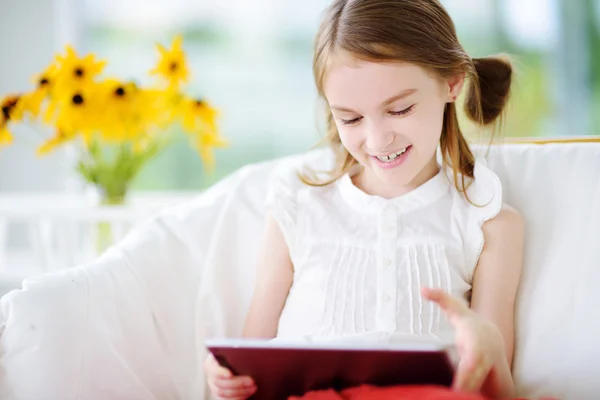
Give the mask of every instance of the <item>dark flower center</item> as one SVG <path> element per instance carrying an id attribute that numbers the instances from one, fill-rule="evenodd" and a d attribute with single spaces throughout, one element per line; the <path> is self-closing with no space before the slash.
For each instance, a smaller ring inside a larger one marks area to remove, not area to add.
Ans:
<path id="1" fill-rule="evenodd" d="M 125 94 L 125 89 L 121 86 L 120 86 L 114 91 L 115 95 L 119 97 L 123 97 Z"/>
<path id="2" fill-rule="evenodd" d="M 77 67 L 74 72 L 75 76 L 79 77 L 79 78 L 83 77 L 85 73 L 83 69 L 81 67 Z"/>
<path id="3" fill-rule="evenodd" d="M 72 103 L 76 105 L 80 105 L 84 103 L 84 99 L 82 95 L 78 93 L 72 97 Z"/>
<path id="4" fill-rule="evenodd" d="M 6 121 L 10 119 L 12 109 L 16 106 L 19 100 L 19 96 L 17 96 L 7 100 L 5 104 L 2 108 L 1 111 L 2 111 L 2 115 Z"/>
<path id="5" fill-rule="evenodd" d="M 5 120 L 9 120 L 10 116 L 10 111 L 12 107 L 8 106 L 3 106 L 2 109 L 2 114 Z"/>
<path id="6" fill-rule="evenodd" d="M 176 62 L 171 62 L 170 66 L 169 67 L 171 72 L 175 72 L 178 68 L 178 63 Z"/>

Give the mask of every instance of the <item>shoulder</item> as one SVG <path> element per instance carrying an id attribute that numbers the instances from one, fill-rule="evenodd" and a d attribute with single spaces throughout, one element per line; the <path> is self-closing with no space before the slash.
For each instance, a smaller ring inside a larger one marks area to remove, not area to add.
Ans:
<path id="1" fill-rule="evenodd" d="M 467 188 L 466 193 L 471 203 L 479 208 L 484 209 L 493 210 L 494 216 L 501 211 L 503 197 L 503 189 L 502 184 L 499 178 L 487 165 L 484 159 L 476 159 L 473 174 L 473 178 Z"/>
<path id="2" fill-rule="evenodd" d="M 297 186 L 301 183 L 300 176 L 301 168 L 302 166 L 298 160 L 299 159 L 288 159 L 280 162 L 274 166 L 271 172 L 269 182 L 272 184 L 284 184 L 288 186 Z"/>
<path id="3" fill-rule="evenodd" d="M 267 195 L 266 200 L 268 204 L 281 201 L 295 201 L 298 191 L 305 185 L 300 178 L 300 166 L 297 160 L 292 159 L 281 162 L 274 166 L 269 175 L 264 177 L 267 182 Z"/>
<path id="4" fill-rule="evenodd" d="M 484 230 L 488 231 L 491 233 L 516 233 L 523 232 L 525 225 L 523 215 L 515 208 L 508 204 L 504 203 L 495 217 L 487 221 L 484 225 Z"/>
<path id="5" fill-rule="evenodd" d="M 455 211 L 460 213 L 464 218 L 465 222 L 468 221 L 468 225 L 473 225 L 471 229 L 480 230 L 485 222 L 497 216 L 502 211 L 503 205 L 503 189 L 502 184 L 499 178 L 486 164 L 484 160 L 477 159 L 474 166 L 473 174 L 473 178 L 465 178 L 464 184 L 466 190 L 458 190 L 453 182 L 452 186 Z M 459 173 L 458 178 L 459 187 L 462 186 L 462 177 Z M 447 174 L 449 179 L 452 180 L 451 171 Z"/>
<path id="6" fill-rule="evenodd" d="M 290 213 L 295 213 L 300 203 L 325 197 L 334 185 L 332 184 L 322 186 L 310 184 L 312 176 L 312 172 L 321 172 L 314 167 L 321 165 L 314 161 L 315 153 L 308 153 L 308 155 L 303 155 L 287 158 L 282 160 L 272 167 L 269 176 L 265 176 L 266 184 L 266 203 L 268 207 L 286 208 Z"/>
<path id="7" fill-rule="evenodd" d="M 329 170 L 318 169 L 302 158 L 296 158 L 288 161 L 274 167 L 268 179 L 267 190 L 267 198 L 271 200 L 273 196 L 286 198 L 304 202 L 321 201 L 330 198 L 338 189 L 338 180 L 332 180 L 332 176 Z"/>
<path id="8" fill-rule="evenodd" d="M 281 159 L 273 166 L 270 176 L 270 184 L 282 184 L 298 189 L 309 187 L 301 178 L 310 175 L 314 171 L 320 179 L 320 172 L 333 170 L 334 166 L 329 149 L 318 149 L 307 152 L 285 157 Z"/>
<path id="9" fill-rule="evenodd" d="M 520 212 L 509 204 L 502 204 L 500 210 L 495 217 L 488 220 L 483 224 L 482 228 L 486 241 L 486 243 L 491 244 L 499 242 L 509 243 L 512 242 L 522 242 L 524 237 L 525 227 L 524 219 Z"/>

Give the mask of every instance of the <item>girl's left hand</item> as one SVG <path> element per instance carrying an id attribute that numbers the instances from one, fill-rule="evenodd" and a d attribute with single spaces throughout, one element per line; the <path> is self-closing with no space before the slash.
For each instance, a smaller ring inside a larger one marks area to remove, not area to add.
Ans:
<path id="1" fill-rule="evenodd" d="M 469 308 L 465 302 L 458 299 L 439 289 L 423 288 L 422 295 L 429 300 L 434 302 L 442 308 L 448 317 L 456 332 L 455 343 L 460 360 L 456 371 L 453 385 L 456 390 L 468 392 L 481 392 L 488 378 L 494 371 L 496 364 L 501 361 L 501 357 L 505 357 L 503 337 L 497 327 Z"/>

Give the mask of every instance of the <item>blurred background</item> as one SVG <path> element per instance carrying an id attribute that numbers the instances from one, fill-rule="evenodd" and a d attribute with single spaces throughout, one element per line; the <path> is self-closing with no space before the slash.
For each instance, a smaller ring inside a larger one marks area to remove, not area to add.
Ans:
<path id="1" fill-rule="evenodd" d="M 156 43 L 169 44 L 175 35 L 182 34 L 192 76 L 187 92 L 211 102 L 221 113 L 221 134 L 231 143 L 228 148 L 216 150 L 216 170 L 208 174 L 196 152 L 183 143 L 173 146 L 150 162 L 134 182 L 133 189 L 139 192 L 197 192 L 246 164 L 307 150 L 320 138 L 319 121 L 311 68 L 312 44 L 321 14 L 330 0 L 18 0 L 0 0 L 0 96 L 31 89 L 33 76 L 47 66 L 57 52 L 62 52 L 66 44 L 71 44 L 82 54 L 92 53 L 108 62 L 106 73 L 125 79 L 143 80 L 157 60 Z M 512 137 L 588 136 L 600 133 L 600 0 L 442 0 L 455 22 L 464 47 L 475 57 L 504 52 L 514 55 L 517 61 L 516 84 L 504 135 Z M 36 158 L 34 148 L 40 145 L 39 137 L 27 125 L 13 128 L 15 144 L 0 150 L 0 195 L 15 192 L 76 192 L 84 186 L 74 171 L 75 155 L 68 147 L 43 158 Z M 8 232 L 4 229 L 5 240 L 17 243 L 18 229 Z"/>
<path id="2" fill-rule="evenodd" d="M 174 146 L 151 162 L 134 183 L 136 190 L 194 190 L 206 187 L 244 164 L 306 150 L 319 139 L 316 98 L 311 71 L 311 45 L 320 17 L 329 0 L 307 0 L 300 2 L 285 0 L 0 0 L 0 96 L 28 89 L 33 75 L 45 67 L 56 52 L 62 51 L 65 44 L 72 43 L 81 54 L 91 52 L 108 61 L 106 72 L 124 78 L 143 79 L 156 60 L 155 42 L 169 44 L 175 34 L 182 33 L 192 75 L 187 91 L 210 101 L 220 110 L 222 135 L 231 142 L 230 148 L 216 151 L 217 166 L 214 174 L 206 174 L 196 153 L 184 144 Z M 600 111 L 600 0 L 443 0 L 454 19 L 462 42 L 474 58 L 502 51 L 515 55 L 518 62 L 518 75 L 505 136 L 599 135 Z M 69 152 L 63 151 L 42 159 L 35 158 L 32 148 L 40 143 L 29 129 L 19 127 L 15 133 L 15 144 L 0 152 L 0 190 L 61 190 L 75 185 Z"/>

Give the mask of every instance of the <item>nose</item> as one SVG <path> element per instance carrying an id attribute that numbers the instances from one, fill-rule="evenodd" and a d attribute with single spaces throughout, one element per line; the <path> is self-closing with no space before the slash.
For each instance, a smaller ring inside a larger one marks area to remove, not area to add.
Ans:
<path id="1" fill-rule="evenodd" d="M 387 127 L 382 123 L 378 123 L 374 121 L 370 121 L 366 127 L 366 145 L 367 149 L 373 152 L 378 153 L 384 152 L 394 141 L 394 133 Z"/>

